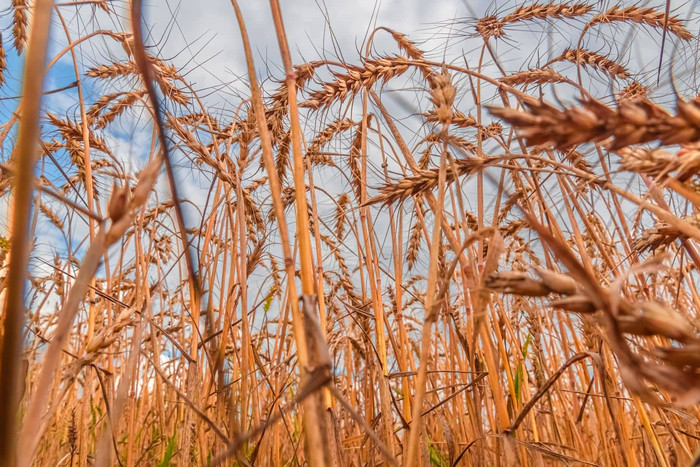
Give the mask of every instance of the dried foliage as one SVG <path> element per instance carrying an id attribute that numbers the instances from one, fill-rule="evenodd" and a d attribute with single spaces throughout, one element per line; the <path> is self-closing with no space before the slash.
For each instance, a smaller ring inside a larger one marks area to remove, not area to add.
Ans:
<path id="1" fill-rule="evenodd" d="M 501 118 L 520 130 L 520 136 L 527 140 L 528 145 L 552 144 L 559 149 L 567 148 L 587 142 L 601 142 L 612 139 L 607 146 L 611 151 L 633 145 L 657 141 L 664 145 L 691 143 L 700 140 L 700 96 L 688 102 L 679 97 L 675 116 L 648 99 L 626 99 L 619 102 L 618 107 L 613 108 L 597 100 L 583 100 L 579 106 L 570 107 L 562 110 L 544 101 L 531 98 L 523 99 L 526 111 L 509 108 L 488 107 L 491 113 Z"/>
<path id="2" fill-rule="evenodd" d="M 487 40 L 490 37 L 500 37 L 505 35 L 503 27 L 509 24 L 537 19 L 554 19 L 573 18 L 584 15 L 590 11 L 592 7 L 583 3 L 576 3 L 572 4 L 551 2 L 545 4 L 535 3 L 531 5 L 521 5 L 512 12 L 499 19 L 496 15 L 484 17 L 478 21 L 476 27 L 478 33 Z"/>
<path id="3" fill-rule="evenodd" d="M 557 60 L 567 61 L 575 63 L 582 66 L 588 66 L 599 70 L 613 77 L 622 79 L 629 78 L 629 74 L 625 68 L 614 61 L 607 58 L 594 52 L 588 51 L 584 49 L 566 49 Z"/>
<path id="4" fill-rule="evenodd" d="M 697 289 L 700 266 L 700 98 L 693 63 L 698 53 L 689 22 L 679 13 L 631 4 L 494 2 L 483 17 L 459 20 L 438 47 L 382 26 L 369 33 L 359 56 L 325 57 L 294 65 L 281 44 L 285 76 L 267 76 L 267 87 L 250 81 L 250 95 L 199 87 L 188 80 L 194 60 L 159 57 L 155 38 L 97 27 L 103 17 L 117 25 L 122 8 L 101 0 L 66 51 L 83 43 L 74 72 L 81 80 L 52 94 L 65 93 L 70 99 L 43 99 L 39 149 L 32 191 L 31 253 L 21 358 L 15 360 L 19 401 L 17 459 L 25 465 L 423 465 L 691 465 L 700 434 L 700 294 Z M 605 48 L 629 29 L 635 38 L 668 34 L 676 49 L 672 84 L 648 81 L 659 55 L 637 56 L 634 47 Z M 13 108 L 1 125 L 0 199 L 12 204 L 18 185 L 15 127 L 26 120 Z M 14 0 L 7 14 L 15 50 L 26 56 L 33 2 Z M 0 302 L 5 310 L 11 261 L 9 233 L 0 232 Z M 6 76 L 21 77 L 0 43 L 0 93 L 11 103 Z M 84 7 L 80 4 L 56 4 L 56 15 Z M 270 64 L 258 63 L 247 71 L 249 80 Z M 281 18 L 272 0 L 273 23 L 280 32 Z M 389 51 L 374 46 L 381 36 Z M 558 38 L 549 49 L 549 30 Z"/>

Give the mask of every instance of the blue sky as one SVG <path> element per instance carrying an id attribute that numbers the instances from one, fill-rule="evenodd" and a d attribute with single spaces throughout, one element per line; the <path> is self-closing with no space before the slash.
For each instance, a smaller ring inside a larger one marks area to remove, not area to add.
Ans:
<path id="1" fill-rule="evenodd" d="M 522 2 L 482 0 L 469 2 L 460 0 L 426 2 L 418 0 L 332 2 L 320 3 L 314 0 L 282 1 L 284 20 L 295 63 L 324 58 L 332 60 L 339 56 L 348 63 L 358 63 L 368 34 L 377 26 L 384 26 L 405 33 L 420 45 L 430 59 L 475 65 L 481 40 L 466 37 L 473 32 L 473 24 L 464 17 L 509 12 Z M 144 20 L 150 35 L 147 41 L 155 54 L 177 65 L 186 79 L 199 93 L 211 113 L 228 123 L 242 96 L 247 96 L 247 80 L 238 28 L 230 2 L 226 0 L 147 1 Z M 542 26 L 541 22 L 525 23 L 510 27 L 507 38 L 491 42 L 504 66 L 512 72 L 537 67 L 576 42 L 570 31 L 582 25 L 573 21 L 562 21 Z M 585 47 L 616 57 L 625 57 L 632 69 L 642 69 L 641 79 L 647 86 L 655 84 L 660 36 L 657 32 L 640 26 L 633 34 L 608 26 L 602 26 L 588 37 Z M 276 84 L 270 78 L 281 79 L 278 49 L 268 1 L 240 1 L 254 51 L 258 74 L 269 90 Z M 116 156 L 133 174 L 143 165 L 151 134 L 150 119 L 138 115 L 126 115 L 104 134 Z M 108 16 L 92 6 L 60 7 L 73 38 L 97 29 L 128 31 L 125 0 L 110 2 L 119 14 Z M 22 62 L 11 47 L 11 0 L 0 0 L 0 29 L 8 52 L 6 82 L 0 90 L 0 117 L 4 122 L 16 108 Z M 99 64 L 125 60 L 124 51 L 112 41 L 103 37 L 95 37 L 75 49 L 83 69 Z M 383 89 L 388 103 L 406 117 L 400 121 L 407 132 L 416 131 L 422 122 L 410 116 L 421 111 L 420 91 L 395 93 L 403 81 L 398 80 Z M 199 173 L 183 163 L 178 173 L 183 196 L 200 205 L 204 203 L 209 184 Z M 46 106 L 59 116 L 73 118 L 78 113 L 77 92 L 74 88 L 46 96 Z M 50 90 L 66 86 L 75 80 L 71 56 L 67 55 L 50 70 L 44 88 Z M 38 238 L 36 254 L 50 258 L 56 250 L 54 239 L 59 234 L 50 223 L 41 222 L 37 230 Z M 92 102 L 106 92 L 129 89 L 129 83 L 104 83 L 88 79 L 84 83 L 88 102 Z M 375 35 L 375 55 L 398 53 L 395 43 L 385 32 Z M 68 42 L 55 16 L 49 56 L 55 56 Z M 695 3 L 681 1 L 671 4 L 682 19 L 692 12 Z M 682 89 L 697 89 L 694 75 L 678 73 Z M 6 204 L 8 197 L 0 199 L 0 228 L 6 224 Z M 606 89 L 608 80 L 591 74 L 591 86 Z M 694 70 L 693 61 L 680 61 L 674 66 L 681 71 Z M 665 88 L 654 96 L 673 102 L 666 80 Z M 76 229 L 77 247 L 86 231 L 77 221 Z M 188 209 L 190 225 L 198 224 L 198 215 L 194 209 Z M 573 95 L 560 90 L 556 97 L 565 101 Z M 58 172 L 47 164 L 46 172 L 60 180 Z M 2 150 L 2 158 L 6 161 L 11 147 L 7 144 Z M 675 42 L 669 40 L 666 55 L 671 56 Z M 160 200 L 169 198 L 167 190 L 161 186 Z M 468 112 L 471 104 L 468 100 L 458 106 Z M 688 25 L 697 34 L 698 23 L 691 20 Z M 485 70 L 495 72 L 493 64 L 486 63 Z"/>

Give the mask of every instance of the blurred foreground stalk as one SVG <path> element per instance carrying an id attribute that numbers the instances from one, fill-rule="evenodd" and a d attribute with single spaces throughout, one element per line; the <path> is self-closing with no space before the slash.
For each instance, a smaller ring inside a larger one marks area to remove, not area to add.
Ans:
<path id="1" fill-rule="evenodd" d="M 3 382 L 0 386 L 0 465 L 5 466 L 14 464 L 14 454 L 13 449 L 15 444 L 17 411 L 19 401 L 20 365 L 22 357 L 22 338 L 24 323 L 24 285 L 30 245 L 28 236 L 29 222 L 32 204 L 32 179 L 37 150 L 36 143 L 40 135 L 39 122 L 39 114 L 46 56 L 46 50 L 49 34 L 51 11 L 53 4 L 52 0 L 36 0 L 31 16 L 32 20 L 25 63 L 22 98 L 19 109 L 20 117 L 18 140 L 14 155 L 16 174 L 14 178 L 14 198 L 11 215 L 11 240 L 9 266 L 6 286 L 9 291 L 3 309 L 2 354 L 0 365 L 0 378 Z"/>

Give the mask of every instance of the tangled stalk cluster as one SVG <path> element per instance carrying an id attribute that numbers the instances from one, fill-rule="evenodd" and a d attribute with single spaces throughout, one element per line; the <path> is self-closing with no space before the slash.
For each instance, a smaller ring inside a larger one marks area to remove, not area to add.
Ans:
<path id="1" fill-rule="evenodd" d="M 0 125 L 0 197 L 12 210 L 10 230 L 0 238 L 0 302 L 3 306 L 0 417 L 0 463 L 27 465 L 290 465 L 547 465 L 559 462 L 592 465 L 691 464 L 700 431 L 699 215 L 700 103 L 691 60 L 674 62 L 675 85 L 658 85 L 644 72 L 658 63 L 621 46 L 613 51 L 604 45 L 626 37 L 672 41 L 676 56 L 697 57 L 689 23 L 678 13 L 620 3 L 601 10 L 598 3 L 538 2 L 490 8 L 483 16 L 451 24 L 449 45 L 458 34 L 460 49 L 436 49 L 383 26 L 372 31 L 357 59 L 324 58 L 295 64 L 277 0 L 270 0 L 271 23 L 277 34 L 284 77 L 265 89 L 237 1 L 229 14 L 241 35 L 250 92 L 226 110 L 189 82 L 187 64 L 161 57 L 151 39 L 144 40 L 138 0 L 131 3 L 131 31 L 100 29 L 120 15 L 110 1 L 91 2 L 101 8 L 87 23 L 78 4 L 56 4 L 53 15 L 63 25 L 65 48 L 43 65 L 51 2 L 13 0 L 0 53 L 0 85 L 21 77 L 5 63 L 10 52 L 25 56 L 24 97 Z M 77 95 L 80 104 L 67 111 L 57 99 L 39 100 L 42 76 L 64 57 L 74 58 L 70 85 L 50 92 Z M 127 127 L 137 142 L 128 161 L 117 141 Z M 523 60 L 516 43 L 536 43 L 543 52 Z M 88 59 L 78 53 L 80 43 L 101 51 Z M 375 53 L 380 36 L 396 50 Z M 70 38 L 76 23 L 81 36 Z"/>

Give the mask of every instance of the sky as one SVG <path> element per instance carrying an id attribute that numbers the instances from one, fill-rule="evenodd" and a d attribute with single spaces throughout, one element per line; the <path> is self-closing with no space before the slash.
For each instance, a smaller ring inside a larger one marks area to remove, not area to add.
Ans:
<path id="1" fill-rule="evenodd" d="M 325 58 L 331 60 L 340 58 L 349 63 L 359 63 L 369 33 L 377 26 L 384 26 L 406 34 L 424 50 L 430 59 L 475 63 L 481 39 L 467 39 L 473 31 L 473 22 L 464 21 L 465 17 L 482 17 L 488 14 L 504 15 L 523 2 L 492 0 L 440 0 L 429 2 L 419 0 L 347 1 L 286 0 L 281 2 L 288 39 L 295 64 Z M 146 41 L 155 55 L 175 64 L 211 110 L 227 124 L 248 88 L 240 35 L 232 6 L 228 0 L 196 0 L 166 1 L 145 0 L 144 24 L 149 33 Z M 492 42 L 505 67 L 513 71 L 536 67 L 573 44 L 567 21 L 543 26 L 540 22 L 522 23 L 509 29 L 508 38 Z M 240 1 L 254 53 L 258 75 L 268 90 L 277 86 L 273 80 L 282 78 L 277 42 L 268 1 Z M 591 33 L 586 44 L 589 49 L 616 56 L 630 55 L 631 68 L 641 68 L 647 85 L 654 83 L 660 36 L 647 28 L 640 28 L 632 35 L 610 33 L 611 27 L 600 27 L 605 34 Z M 133 173 L 143 166 L 144 149 L 151 137 L 151 128 L 142 115 L 127 115 L 104 135 L 117 156 Z M 118 0 L 109 2 L 118 13 L 108 16 L 91 5 L 59 7 L 73 38 L 98 29 L 128 31 L 127 2 Z M 7 83 L 0 89 L 0 118 L 4 122 L 16 106 L 21 74 L 21 60 L 11 48 L 11 0 L 0 0 L 0 29 L 8 54 Z M 125 59 L 124 52 L 110 40 L 98 37 L 83 43 L 75 49 L 84 67 Z M 77 92 L 71 89 L 46 96 L 46 104 L 58 115 L 73 117 L 77 114 Z M 68 53 L 56 64 L 47 77 L 45 90 L 61 88 L 75 80 L 71 59 Z M 185 167 L 180 172 L 183 196 L 201 205 L 206 197 L 206 183 L 199 183 L 194 172 Z M 51 239 L 59 233 L 45 222 L 38 225 L 37 254 L 50 258 L 55 249 Z M 374 37 L 375 55 L 399 53 L 395 43 L 385 32 Z M 53 56 L 66 46 L 67 41 L 55 14 L 49 56 Z M 386 87 L 388 105 L 403 106 L 402 112 L 407 115 L 420 112 L 419 103 L 404 99 L 392 102 L 391 86 L 400 86 L 400 82 Z M 86 79 L 86 93 L 90 102 L 115 88 Z M 674 13 L 684 18 L 693 12 L 694 1 L 673 1 Z M 3 197 L 0 203 L 0 223 L 6 226 L 6 202 L 10 197 Z M 404 125 L 421 124 L 420 119 L 405 119 Z M 2 147 L 2 158 L 6 160 L 11 146 Z M 697 34 L 697 22 L 689 21 L 688 26 Z M 197 223 L 196 212 L 189 210 L 193 225 Z M 161 199 L 168 199 L 167 190 L 161 186 Z M 600 79 L 596 85 L 607 86 L 607 79 Z M 698 89 L 692 79 L 685 87 Z M 679 64 L 693 70 L 693 62 Z M 85 226 L 76 226 L 76 232 L 85 231 Z M 639 3 L 658 6 L 661 2 Z M 673 40 L 666 45 L 673 51 Z M 657 95 L 674 97 L 670 92 Z M 567 99 L 566 93 L 555 97 Z M 532 31 L 542 31 L 539 37 Z"/>
<path id="2" fill-rule="evenodd" d="M 193 1 L 151 1 L 145 0 L 143 21 L 148 34 L 146 42 L 154 54 L 178 66 L 186 80 L 197 90 L 207 106 L 223 116 L 230 116 L 248 91 L 246 71 L 239 30 L 231 3 L 225 0 Z M 372 29 L 379 25 L 405 32 L 418 41 L 425 41 L 426 50 L 445 41 L 433 37 L 436 24 L 450 23 L 454 17 L 465 15 L 464 3 L 457 1 L 437 1 L 429 5 L 418 0 L 373 2 L 367 1 L 319 3 L 313 0 L 281 1 L 289 42 L 295 63 L 322 58 L 337 59 L 340 50 L 344 60 L 357 63 L 364 41 Z M 277 86 L 269 77 L 282 78 L 279 51 L 268 3 L 263 1 L 240 1 L 254 53 L 259 77 L 267 89 Z M 80 257 L 79 251 L 86 248 L 87 225 L 78 218 L 72 226 L 71 243 L 61 247 L 67 239 L 54 225 L 39 215 L 36 231 L 31 269 L 33 274 L 52 273 L 53 255 Z M 117 158 L 133 173 L 141 169 L 151 136 L 151 128 L 142 115 L 126 115 L 116 124 L 111 126 L 104 136 Z M 129 31 L 127 1 L 110 1 L 117 14 L 108 15 L 91 5 L 60 6 L 59 10 L 73 40 L 95 30 Z M 0 91 L 0 121 L 7 121 L 16 108 L 21 94 L 22 57 L 12 48 L 12 0 L 0 0 L 0 30 L 7 55 L 6 81 Z M 74 48 L 83 71 L 98 64 L 125 60 L 124 52 L 109 39 L 98 36 Z M 75 88 L 45 96 L 44 105 L 58 116 L 79 120 L 78 95 Z M 71 54 L 66 54 L 48 72 L 44 85 L 45 91 L 61 88 L 75 81 Z M 187 176 L 193 173 L 185 167 L 180 173 L 182 197 L 194 201 L 193 206 L 204 204 L 207 182 Z M 55 11 L 48 55 L 51 59 L 69 43 Z M 86 79 L 84 85 L 88 102 L 92 102 L 105 93 L 115 91 L 114 87 Z M 10 196 L 0 198 L 0 229 L 7 231 Z M 376 36 L 375 43 L 393 54 L 398 50 L 386 34 Z M 0 148 L 3 160 L 7 160 L 12 149 L 12 143 Z M 189 224 L 198 224 L 196 209 L 188 209 Z M 171 196 L 162 182 L 159 189 L 162 200 Z M 44 165 L 43 169 L 61 179 L 57 171 Z M 436 50 L 435 56 L 438 60 L 444 51 Z M 106 192 L 101 197 L 106 202 Z"/>
<path id="3" fill-rule="evenodd" d="M 144 22 L 148 35 L 146 42 L 154 54 L 176 65 L 213 113 L 229 117 L 248 93 L 247 77 L 239 30 L 231 3 L 225 0 L 191 1 L 148 1 L 144 2 Z M 357 63 L 365 39 L 374 27 L 381 25 L 403 32 L 424 45 L 426 50 L 440 48 L 433 52 L 437 60 L 443 55 L 443 39 L 435 37 L 435 24 L 448 24 L 456 17 L 466 15 L 464 3 L 460 1 L 437 1 L 430 4 L 415 0 L 374 2 L 365 0 L 324 4 L 313 0 L 281 1 L 289 42 L 295 63 L 322 58 L 336 59 L 340 53 L 347 62 Z M 279 52 L 268 1 L 240 1 L 254 53 L 259 77 L 265 87 L 271 89 L 277 85 L 271 78 L 280 79 L 283 75 L 280 66 Z M 98 29 L 129 31 L 127 1 L 110 1 L 117 14 L 108 15 L 91 5 L 58 7 L 73 39 Z M 6 122 L 19 101 L 21 76 L 22 60 L 12 48 L 12 13 L 11 0 L 0 0 L 0 28 L 7 53 L 8 69 L 0 103 L 0 117 Z M 126 166 L 136 170 L 143 164 L 132 156 L 150 139 L 150 131 L 143 128 L 143 119 L 136 115 L 111 126 L 105 137 Z M 78 62 L 85 68 L 99 64 L 125 60 L 124 52 L 110 39 L 98 36 L 76 47 Z M 73 89 L 48 95 L 44 104 L 57 115 L 75 119 L 79 114 L 77 92 Z M 46 79 L 44 89 L 50 90 L 60 88 L 73 82 L 75 78 L 70 54 L 66 54 L 51 70 Z M 55 12 L 48 56 L 53 57 L 67 45 L 68 41 Z M 84 80 L 87 101 L 91 103 L 106 92 L 114 92 L 116 87 Z M 384 32 L 375 38 L 378 49 L 394 55 L 398 48 Z M 6 203 L 0 203 L 0 220 L 6 219 Z M 486 9 L 491 2 L 471 2 Z M 7 158 L 12 147 L 5 145 L 3 158 Z"/>
<path id="4" fill-rule="evenodd" d="M 376 25 L 385 26 L 406 33 L 419 40 L 430 40 L 433 33 L 427 31 L 435 24 L 447 22 L 466 13 L 462 0 L 442 0 L 428 3 L 418 0 L 392 0 L 377 2 L 365 0 L 321 3 L 315 0 L 281 1 L 284 21 L 294 64 L 317 59 L 321 57 L 336 58 L 338 49 L 350 61 L 356 60 L 365 38 Z M 161 57 L 171 57 L 177 62 L 186 63 L 186 77 L 198 89 L 222 87 L 245 91 L 247 85 L 239 79 L 245 76 L 245 65 L 239 30 L 230 0 L 209 0 L 205 2 L 193 1 L 163 2 L 164 6 L 157 2 L 146 7 L 144 17 L 146 24 L 153 25 L 152 37 L 161 49 Z M 270 74 L 281 76 L 278 46 L 268 1 L 240 1 L 260 76 L 265 78 Z M 476 1 L 473 5 L 490 5 L 491 1 Z M 379 38 L 378 43 L 388 44 L 385 38 Z"/>

